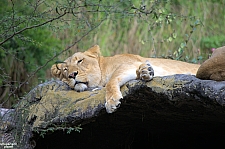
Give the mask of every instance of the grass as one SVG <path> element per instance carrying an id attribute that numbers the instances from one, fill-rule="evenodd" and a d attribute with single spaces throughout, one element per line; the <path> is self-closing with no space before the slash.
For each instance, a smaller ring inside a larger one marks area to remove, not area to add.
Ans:
<path id="1" fill-rule="evenodd" d="M 81 42 L 76 47 L 72 49 L 72 53 L 78 51 L 83 51 L 95 44 L 99 44 L 103 55 L 106 56 L 122 53 L 129 53 L 138 54 L 147 57 L 163 57 L 176 59 L 176 52 L 187 39 L 190 39 L 182 50 L 183 54 L 179 59 L 180 60 L 196 63 L 201 63 L 208 58 L 211 53 L 211 48 L 216 48 L 225 44 L 224 42 L 225 32 L 221 27 L 224 26 L 225 12 L 223 7 L 225 3 L 224 1 L 215 1 L 210 0 L 206 1 L 202 0 L 198 1 L 191 1 L 173 0 L 170 2 L 160 7 L 155 11 L 170 12 L 175 15 L 170 18 L 169 23 L 165 18 L 166 16 L 162 15 L 157 19 L 153 19 L 153 15 L 139 17 L 139 16 L 134 17 L 126 16 L 115 19 L 115 16 L 111 15 L 98 29 L 95 33 L 91 34 Z M 146 9 L 150 8 L 151 4 L 149 1 L 146 5 Z M 72 34 L 76 34 L 76 30 L 72 30 Z M 198 25 L 193 25 L 198 21 Z M 161 21 L 159 25 L 156 24 Z"/>

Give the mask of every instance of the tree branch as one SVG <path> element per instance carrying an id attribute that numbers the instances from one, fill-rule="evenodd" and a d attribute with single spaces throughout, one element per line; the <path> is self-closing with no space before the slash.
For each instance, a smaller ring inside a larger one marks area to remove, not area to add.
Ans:
<path id="1" fill-rule="evenodd" d="M 0 45 L 4 44 L 5 42 L 12 38 L 16 35 L 21 33 L 27 30 L 39 27 L 49 23 L 60 18 L 64 16 L 67 12 L 62 13 L 64 14 L 58 16 L 58 17 L 53 18 L 43 23 L 35 25 L 28 27 L 26 27 L 20 30 L 21 31 L 14 32 L 14 34 L 13 34 L 1 42 L 0 41 Z"/>

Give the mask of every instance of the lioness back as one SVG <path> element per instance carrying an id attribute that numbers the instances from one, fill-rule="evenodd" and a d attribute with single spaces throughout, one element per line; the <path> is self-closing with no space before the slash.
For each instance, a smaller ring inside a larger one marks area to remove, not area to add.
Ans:
<path id="1" fill-rule="evenodd" d="M 110 70 L 113 71 L 113 68 L 117 68 L 114 66 L 123 64 L 128 65 L 133 64 L 135 64 L 139 65 L 147 60 L 149 61 L 152 66 L 154 70 L 154 76 L 162 76 L 178 74 L 187 74 L 196 75 L 197 71 L 200 66 L 199 64 L 194 64 L 180 61 L 168 59 L 158 58 L 148 58 L 142 57 L 138 55 L 130 54 L 119 54 L 121 55 L 117 55 L 110 57 L 104 57 L 107 59 L 105 63 L 108 66 L 112 66 L 114 67 L 110 67 Z"/>
<path id="2" fill-rule="evenodd" d="M 199 64 L 193 64 L 185 62 L 168 59 L 154 58 L 144 58 L 148 60 L 149 60 L 155 72 L 155 76 L 163 76 L 177 74 L 187 74 L 196 75 L 197 71 L 200 66 Z"/>

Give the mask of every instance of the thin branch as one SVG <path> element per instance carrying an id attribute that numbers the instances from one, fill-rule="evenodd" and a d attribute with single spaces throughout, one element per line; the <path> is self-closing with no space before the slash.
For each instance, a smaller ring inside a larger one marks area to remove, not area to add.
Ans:
<path id="1" fill-rule="evenodd" d="M 64 14 L 58 16 L 58 17 L 53 18 L 43 23 L 35 25 L 28 27 L 26 27 L 20 30 L 21 31 L 14 32 L 14 34 L 12 34 L 12 35 L 1 42 L 0 41 L 0 45 L 4 44 L 5 42 L 12 38 L 16 35 L 21 33 L 27 30 L 39 27 L 49 23 L 50 22 L 51 22 L 60 18 L 64 16 L 67 12 L 62 13 Z"/>
<path id="2" fill-rule="evenodd" d="M 14 6 L 13 0 L 11 0 L 12 4 L 12 25 L 11 26 L 15 25 L 14 24 L 15 20 L 14 22 L 15 19 L 15 15 Z M 15 32 L 15 28 L 13 27 L 13 32 Z"/>

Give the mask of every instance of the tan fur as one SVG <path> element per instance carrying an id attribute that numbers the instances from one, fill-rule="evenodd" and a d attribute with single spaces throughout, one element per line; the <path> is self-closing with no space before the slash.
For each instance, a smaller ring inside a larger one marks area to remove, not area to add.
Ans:
<path id="1" fill-rule="evenodd" d="M 177 74 L 196 74 L 199 65 L 195 64 L 191 64 L 179 61 L 171 60 L 167 59 L 151 58 L 145 58 L 138 55 L 129 54 L 125 54 L 117 55 L 110 57 L 105 57 L 101 56 L 100 49 L 98 45 L 96 45 L 84 52 L 80 52 L 76 53 L 72 56 L 65 60 L 65 63 L 53 65 L 51 69 L 52 75 L 59 78 L 63 81 L 69 84 L 71 88 L 75 88 L 76 91 L 84 91 L 88 87 L 106 87 L 106 104 L 105 104 L 107 112 L 110 113 L 114 112 L 120 103 L 120 99 L 123 99 L 122 95 L 120 91 L 120 86 L 133 79 L 141 79 L 147 81 L 151 80 L 155 73 L 155 76 L 163 76 Z M 69 78 L 72 76 L 73 78 Z M 153 73 L 154 68 L 154 74 Z"/>
<path id="2" fill-rule="evenodd" d="M 196 77 L 201 79 L 208 80 L 225 81 L 225 46 L 223 47 L 217 48 L 213 53 L 211 57 L 202 64 L 198 70 Z"/>

